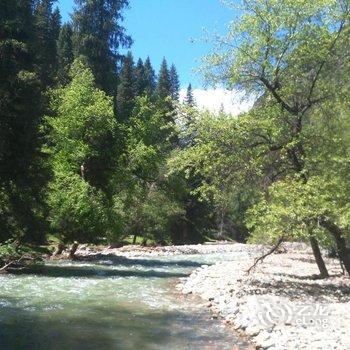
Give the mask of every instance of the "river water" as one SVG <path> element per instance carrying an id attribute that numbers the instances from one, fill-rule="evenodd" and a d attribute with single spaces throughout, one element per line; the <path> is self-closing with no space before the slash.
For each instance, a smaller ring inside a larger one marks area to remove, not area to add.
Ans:
<path id="1" fill-rule="evenodd" d="M 207 254 L 205 255 L 187 255 L 151 258 L 119 259 L 112 257 L 104 257 L 93 262 L 53 262 L 18 275 L 0 275 L 0 350 L 11 350 L 73 350 L 78 349 L 111 350 L 118 349 L 122 350 L 195 349 L 232 349 L 235 345 L 244 350 L 247 346 L 238 340 L 229 329 L 210 317 L 210 313 L 193 297 L 181 295 L 175 288 L 178 278 L 188 275 L 191 271 L 202 264 L 231 259 L 230 254 Z"/>

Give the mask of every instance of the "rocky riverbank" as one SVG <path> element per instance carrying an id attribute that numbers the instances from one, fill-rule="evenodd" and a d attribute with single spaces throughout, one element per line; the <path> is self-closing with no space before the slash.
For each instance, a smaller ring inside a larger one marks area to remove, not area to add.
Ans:
<path id="1" fill-rule="evenodd" d="M 206 244 L 170 246 L 157 246 L 153 247 L 136 245 L 126 245 L 122 247 L 116 248 L 102 246 L 86 245 L 79 245 L 76 255 L 79 256 L 93 256 L 97 254 L 131 257 L 140 256 L 148 256 L 152 257 L 156 256 L 187 255 L 221 253 L 225 253 L 230 252 L 248 254 L 257 253 L 261 250 L 262 246 L 256 245 L 250 245 L 228 242 L 221 242 L 218 244 L 210 243 Z"/>
<path id="2" fill-rule="evenodd" d="M 261 256 L 269 248 L 256 245 L 234 244 L 227 242 L 227 244 L 213 244 L 155 247 L 126 246 L 119 248 L 111 248 L 81 245 L 77 251 L 77 258 L 91 260 L 110 256 L 119 259 L 180 255 L 222 253 L 230 253 L 230 261 L 219 262 L 210 266 L 205 265 L 195 270 L 189 277 L 183 278 L 178 286 L 182 293 L 198 295 L 205 301 L 205 305 L 211 309 L 214 318 L 219 318 L 250 338 L 258 349 L 284 350 L 289 349 L 323 349 L 350 350 L 350 279 L 342 275 L 339 263 L 336 259 L 325 259 L 331 277 L 324 279 L 317 279 L 318 271 L 311 250 L 307 245 L 298 243 L 284 243 L 279 252 L 269 256 L 247 275 L 247 271 L 257 257 Z"/>
<path id="3" fill-rule="evenodd" d="M 207 301 L 207 307 L 211 308 L 214 317 L 221 318 L 239 331 L 243 331 L 256 344 L 257 348 L 266 349 L 321 349 L 350 350 L 350 282 L 349 278 L 342 276 L 339 264 L 335 259 L 326 259 L 326 264 L 332 277 L 323 280 L 317 279 L 318 271 L 310 249 L 302 244 L 285 244 L 283 253 L 270 255 L 249 274 L 246 273 L 256 257 L 268 249 L 250 245 L 235 245 L 230 248 L 235 257 L 233 261 L 221 262 L 211 266 L 203 266 L 197 269 L 187 278 L 182 279 L 178 287 L 184 294 L 192 293 L 200 296 Z"/>

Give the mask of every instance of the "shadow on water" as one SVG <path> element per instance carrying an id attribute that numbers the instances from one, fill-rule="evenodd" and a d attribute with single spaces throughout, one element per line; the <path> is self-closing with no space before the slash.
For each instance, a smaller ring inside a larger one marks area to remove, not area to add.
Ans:
<path id="1" fill-rule="evenodd" d="M 90 263 L 97 264 L 94 268 L 88 265 L 84 266 L 80 266 L 77 264 L 69 265 L 60 263 L 53 265 L 36 265 L 24 270 L 13 271 L 14 274 L 23 275 L 36 275 L 50 277 L 83 277 L 87 278 L 120 277 L 136 277 L 147 278 L 151 277 L 162 278 L 172 278 L 188 276 L 189 273 L 176 271 L 159 271 L 146 268 L 165 268 L 169 267 L 169 270 L 175 267 L 182 268 L 196 268 L 203 264 L 198 262 L 189 260 L 171 260 L 127 258 L 121 256 L 96 254 L 88 257 L 81 257 L 75 262 Z M 117 265 L 124 267 L 129 267 L 128 269 L 104 268 L 101 266 L 113 267 Z"/>
<path id="2" fill-rule="evenodd" d="M 223 335 L 219 333 L 206 333 L 206 326 L 199 317 L 178 311 L 167 311 L 157 312 L 149 310 L 136 311 L 119 305 L 117 309 L 96 306 L 76 313 L 40 313 L 12 306 L 3 307 L 0 319 L 0 349 L 32 350 L 91 349 L 107 350 L 118 349 L 128 350 L 133 349 L 153 350 L 158 349 L 193 349 L 200 344 L 200 348 L 205 349 L 207 344 L 221 344 Z M 212 349 L 223 349 L 227 347 L 208 347 Z M 202 328 L 202 332 L 197 330 Z"/>
<path id="3" fill-rule="evenodd" d="M 148 267 L 164 267 L 168 266 L 170 267 L 174 266 L 183 267 L 199 267 L 204 264 L 202 263 L 190 260 L 167 260 L 153 259 L 133 258 L 129 258 L 121 256 L 117 256 L 112 254 L 107 254 L 105 255 L 99 254 L 82 257 L 78 257 L 78 261 L 88 262 L 92 262 L 101 265 L 108 265 L 108 266 L 117 264 L 126 266 L 133 265 L 138 265 Z"/>
<path id="4" fill-rule="evenodd" d="M 131 259 L 104 255 L 96 258 L 75 262 L 54 261 L 46 265 L 38 265 L 16 273 L 24 276 L 40 276 L 49 278 L 24 278 L 15 275 L 3 277 L 3 282 L 8 285 L 0 295 L 0 349 L 31 350 L 59 350 L 64 349 L 83 350 L 138 350 L 213 349 L 219 350 L 230 349 L 238 342 L 235 336 L 227 333 L 209 319 L 209 315 L 193 308 L 183 300 L 173 303 L 172 298 L 167 299 L 168 278 L 187 276 L 192 269 L 203 264 L 194 261 L 169 259 Z M 132 280 L 116 280 L 114 285 L 113 280 L 94 281 L 94 279 L 103 279 L 109 277 L 133 277 L 142 278 L 136 282 Z M 123 286 L 120 299 L 117 291 Z M 80 288 L 80 283 L 85 279 L 84 288 Z M 62 277 L 65 279 L 57 282 L 55 277 Z M 98 291 L 101 282 L 102 294 Z M 58 299 L 52 294 L 60 294 Z"/>
<path id="5" fill-rule="evenodd" d="M 36 265 L 27 269 L 18 271 L 14 271 L 15 274 L 20 275 L 36 275 L 50 277 L 63 277 L 72 278 L 70 277 L 79 278 L 81 277 L 86 278 L 93 278 L 116 277 L 133 277 L 148 278 L 152 277 L 161 278 L 184 277 L 188 275 L 188 273 L 174 272 L 165 271 L 145 270 L 130 269 L 126 270 L 122 269 L 111 269 L 98 267 L 96 268 L 85 266 L 49 265 Z"/>

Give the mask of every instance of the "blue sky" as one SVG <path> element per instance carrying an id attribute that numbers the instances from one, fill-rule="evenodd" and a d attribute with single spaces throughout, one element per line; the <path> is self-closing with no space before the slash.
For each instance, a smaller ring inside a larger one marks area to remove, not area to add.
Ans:
<path id="1" fill-rule="evenodd" d="M 200 57 L 211 51 L 211 44 L 198 39 L 204 38 L 203 27 L 210 32 L 216 31 L 222 34 L 226 32 L 228 24 L 234 17 L 234 12 L 222 4 L 220 0 L 130 0 L 130 8 L 124 11 L 125 20 L 124 25 L 135 42 L 131 49 L 135 58 L 145 58 L 149 55 L 154 66 L 157 71 L 164 55 L 170 63 L 174 62 L 178 70 L 182 87 L 186 87 L 190 81 L 194 87 L 201 88 L 202 84 L 201 78 L 192 71 L 198 66 Z M 74 0 L 59 0 L 58 4 L 64 21 L 68 20 L 73 8 Z"/>

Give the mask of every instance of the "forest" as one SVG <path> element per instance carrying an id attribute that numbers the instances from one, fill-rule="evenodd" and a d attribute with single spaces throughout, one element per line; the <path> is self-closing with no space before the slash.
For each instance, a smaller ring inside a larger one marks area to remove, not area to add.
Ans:
<path id="1" fill-rule="evenodd" d="M 73 244 L 72 256 L 78 244 L 88 243 L 118 246 L 124 242 L 155 245 L 188 244 L 223 239 L 252 243 L 278 244 L 283 241 L 310 242 L 321 276 L 329 276 L 322 255 L 323 248 L 338 258 L 345 272 L 350 273 L 350 253 L 347 245 L 350 240 L 350 172 L 349 37 L 350 2 L 346 0 L 279 0 L 248 0 L 242 2 L 242 17 L 231 22 L 226 35 L 215 39 L 215 50 L 203 58 L 199 72 L 209 84 L 245 93 L 246 98 L 255 100 L 253 108 L 236 117 L 222 110 L 216 113 L 198 108 L 190 84 L 184 101 L 179 100 L 180 83 L 175 63 L 163 59 L 159 72 L 155 72 L 149 57 L 135 58 L 132 54 L 132 39 L 123 26 L 124 11 L 129 5 L 129 0 L 75 0 L 75 8 L 70 21 L 63 24 L 54 0 L 1 0 L 0 27 L 0 265 L 5 265 L 9 256 L 20 255 L 34 247 L 54 244 L 62 247 Z"/>

